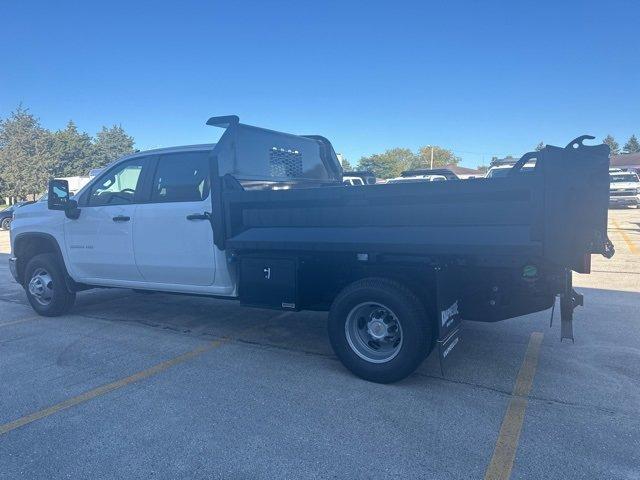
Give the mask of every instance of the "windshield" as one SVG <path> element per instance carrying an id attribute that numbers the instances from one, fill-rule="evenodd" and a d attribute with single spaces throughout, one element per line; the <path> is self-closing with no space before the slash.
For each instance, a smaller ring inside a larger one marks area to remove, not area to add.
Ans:
<path id="1" fill-rule="evenodd" d="M 488 172 L 487 177 L 487 178 L 506 177 L 511 169 L 512 168 L 501 168 L 497 169 L 493 169 Z"/>
<path id="2" fill-rule="evenodd" d="M 620 174 L 610 174 L 610 182 L 613 183 L 636 182 L 640 181 L 636 173 L 622 173 Z"/>

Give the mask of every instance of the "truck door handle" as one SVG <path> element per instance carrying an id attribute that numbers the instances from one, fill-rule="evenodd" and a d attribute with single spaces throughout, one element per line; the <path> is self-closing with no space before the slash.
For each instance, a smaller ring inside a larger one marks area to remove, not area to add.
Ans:
<path id="1" fill-rule="evenodd" d="M 125 222 L 130 220 L 130 218 L 129 216 L 120 215 L 113 217 L 112 221 L 113 220 L 115 222 Z"/>
<path id="2" fill-rule="evenodd" d="M 196 213 L 187 215 L 186 218 L 188 220 L 208 220 L 211 218 L 211 214 L 209 212 L 205 212 L 200 214 Z"/>

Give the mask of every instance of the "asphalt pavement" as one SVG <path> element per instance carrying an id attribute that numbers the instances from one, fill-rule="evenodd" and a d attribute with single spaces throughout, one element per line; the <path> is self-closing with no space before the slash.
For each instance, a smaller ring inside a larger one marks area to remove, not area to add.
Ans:
<path id="1" fill-rule="evenodd" d="M 640 479 L 640 209 L 612 210 L 609 234 L 618 251 L 612 260 L 594 258 L 593 275 L 576 275 L 575 282 L 586 303 L 575 312 L 575 343 L 560 342 L 559 316 L 549 328 L 549 311 L 491 324 L 465 322 L 463 340 L 446 362 L 443 378 L 434 354 L 425 361 L 416 374 L 394 385 L 379 385 L 360 380 L 345 370 L 332 353 L 326 335 L 326 313 L 294 313 L 244 308 L 232 301 L 161 294 L 139 294 L 128 290 L 98 289 L 80 293 L 72 313 L 58 318 L 37 317 L 8 273 L 7 254 L 0 254 L 0 479 L 107 478 L 295 478 L 409 478 L 458 479 L 463 478 Z M 7 249 L 7 233 L 1 232 L 0 249 Z"/>

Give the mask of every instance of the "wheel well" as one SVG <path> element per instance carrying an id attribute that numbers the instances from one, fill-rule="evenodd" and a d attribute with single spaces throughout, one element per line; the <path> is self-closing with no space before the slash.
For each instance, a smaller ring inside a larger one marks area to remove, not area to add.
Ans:
<path id="1" fill-rule="evenodd" d="M 17 266 L 18 278 L 21 284 L 24 283 L 24 274 L 26 266 L 30 260 L 36 255 L 46 253 L 52 253 L 56 255 L 61 263 L 62 267 L 66 270 L 59 246 L 57 242 L 52 236 L 43 234 L 25 234 L 18 237 L 14 242 L 14 254 L 17 259 Z"/>
<path id="2" fill-rule="evenodd" d="M 406 265 L 394 263 L 369 263 L 355 262 L 348 256 L 318 256 L 312 261 L 303 262 L 299 286 L 303 308 L 323 310 L 328 309 L 336 296 L 346 287 L 356 281 L 369 277 L 384 278 L 396 281 L 412 291 L 423 303 L 429 314 L 435 312 L 435 272 L 430 268 L 426 268 L 422 265 Z"/>

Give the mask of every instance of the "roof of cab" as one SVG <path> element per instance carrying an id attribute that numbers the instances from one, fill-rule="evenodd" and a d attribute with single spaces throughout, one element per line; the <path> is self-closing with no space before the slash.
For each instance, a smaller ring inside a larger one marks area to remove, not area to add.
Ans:
<path id="1" fill-rule="evenodd" d="M 105 166 L 100 168 L 100 172 L 122 161 L 134 158 L 141 156 L 162 154 L 195 151 L 201 151 L 212 150 L 216 145 L 216 143 L 211 143 L 209 144 L 198 144 L 178 146 L 158 148 L 156 149 L 138 151 L 118 158 L 111 162 Z"/>
<path id="2" fill-rule="evenodd" d="M 139 151 L 132 154 L 125 156 L 128 158 L 137 156 L 142 155 L 155 154 L 172 153 L 184 151 L 195 151 L 210 150 L 214 148 L 216 144 L 214 142 L 209 144 L 198 144 L 178 146 L 166 147 L 148 150 Z"/>

